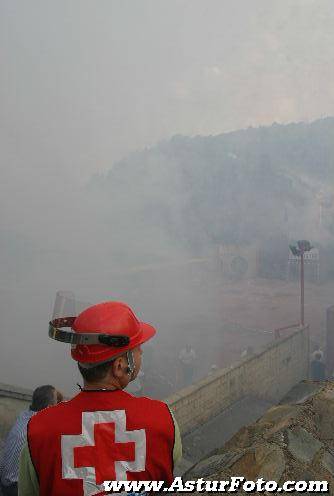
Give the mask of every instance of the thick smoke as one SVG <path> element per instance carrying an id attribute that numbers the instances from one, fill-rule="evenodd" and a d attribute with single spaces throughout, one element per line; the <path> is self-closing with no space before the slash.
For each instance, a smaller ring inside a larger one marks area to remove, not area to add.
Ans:
<path id="1" fill-rule="evenodd" d="M 334 269 L 331 253 L 333 242 L 332 192 L 333 120 L 328 118 L 309 124 L 313 119 L 334 114 L 332 79 L 333 14 L 330 1 L 294 0 L 270 6 L 265 2 L 192 1 L 148 1 L 138 3 L 113 1 L 35 2 L 33 6 L 5 0 L 1 5 L 0 27 L 2 68 L 1 101 L 1 149 L 2 179 L 0 187 L 1 226 L 0 237 L 1 382 L 29 387 L 52 382 L 70 394 L 78 377 L 66 346 L 49 341 L 46 330 L 57 290 L 72 290 L 80 300 L 95 302 L 110 299 L 124 300 L 133 306 L 139 317 L 156 325 L 159 333 L 151 349 L 152 369 L 164 387 L 155 394 L 164 395 L 180 387 L 178 352 L 188 341 L 197 353 L 195 380 L 210 372 L 211 366 L 230 366 L 250 344 L 255 348 L 273 337 L 269 329 L 294 322 L 298 315 L 298 282 L 286 282 L 289 241 L 307 238 L 320 250 L 323 285 L 330 284 Z M 311 300 L 309 314 L 316 329 L 323 329 L 322 316 L 331 291 L 325 291 Z M 229 272 L 229 260 L 233 254 L 248 262 L 247 274 Z M 301 124 L 277 125 L 293 121 Z"/>

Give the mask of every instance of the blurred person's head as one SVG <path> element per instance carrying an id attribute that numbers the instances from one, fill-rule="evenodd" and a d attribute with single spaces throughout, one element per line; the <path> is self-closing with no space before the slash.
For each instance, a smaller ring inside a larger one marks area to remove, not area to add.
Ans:
<path id="1" fill-rule="evenodd" d="M 218 369 L 217 365 L 216 364 L 212 364 L 210 368 L 209 375 L 211 375 L 215 373 Z"/>
<path id="2" fill-rule="evenodd" d="M 63 394 L 57 391 L 55 387 L 51 385 L 43 385 L 36 388 L 33 393 L 32 398 L 32 402 L 30 408 L 33 411 L 39 411 L 45 408 L 56 404 L 63 400 Z"/>

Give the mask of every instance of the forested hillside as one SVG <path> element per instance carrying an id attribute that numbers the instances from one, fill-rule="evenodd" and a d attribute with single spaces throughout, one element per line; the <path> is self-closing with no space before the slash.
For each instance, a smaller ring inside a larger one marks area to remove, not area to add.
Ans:
<path id="1" fill-rule="evenodd" d="M 61 271 L 70 276 L 74 274 L 103 273 L 106 268 L 127 270 L 134 266 L 157 264 L 215 253 L 218 244 L 258 245 L 272 252 L 272 246 L 287 246 L 289 239 L 310 239 L 315 244 L 330 248 L 334 238 L 333 194 L 334 174 L 334 118 L 328 118 L 308 124 L 302 123 L 243 130 L 215 136 L 175 137 L 144 150 L 136 152 L 123 160 L 110 166 L 106 173 L 94 176 L 85 190 L 79 191 L 65 202 L 60 198 L 54 217 L 59 224 L 50 223 L 51 236 L 35 237 L 36 227 L 21 232 L 16 226 L 0 232 L 1 270 L 3 285 L 29 277 L 34 279 L 42 266 L 48 271 L 51 266 L 60 278 Z"/>
<path id="2" fill-rule="evenodd" d="M 135 238 L 149 236 L 156 238 L 151 246 L 156 246 L 157 236 L 189 251 L 194 255 L 199 255 L 215 243 L 228 243 L 247 244 L 264 241 L 274 235 L 317 237 L 315 241 L 328 243 L 334 233 L 334 224 L 331 215 L 324 216 L 319 225 L 319 201 L 323 202 L 327 210 L 331 206 L 334 171 L 334 118 L 326 118 L 309 124 L 303 123 L 249 129 L 215 136 L 193 137 L 176 136 L 149 149 L 136 153 L 117 163 L 103 176 L 95 176 L 91 184 L 91 191 L 104 194 L 110 209 L 106 215 L 113 227 L 116 237 L 131 242 L 131 230 Z"/>

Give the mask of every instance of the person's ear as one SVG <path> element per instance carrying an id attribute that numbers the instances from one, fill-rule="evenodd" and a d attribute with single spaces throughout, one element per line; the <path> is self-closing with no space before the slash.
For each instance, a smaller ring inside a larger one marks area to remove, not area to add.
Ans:
<path id="1" fill-rule="evenodd" d="M 112 372 L 114 376 L 115 377 L 120 378 L 124 376 L 124 374 L 128 374 L 128 366 L 123 356 L 120 356 L 113 361 L 112 368 Z"/>

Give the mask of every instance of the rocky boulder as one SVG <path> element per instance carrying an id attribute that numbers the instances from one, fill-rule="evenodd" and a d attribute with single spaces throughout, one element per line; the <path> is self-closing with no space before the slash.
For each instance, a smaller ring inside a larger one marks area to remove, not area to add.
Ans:
<path id="1" fill-rule="evenodd" d="M 288 480 L 323 480 L 329 483 L 329 494 L 334 494 L 334 382 L 319 383 L 313 395 L 308 395 L 303 401 L 275 406 L 269 409 L 257 422 L 243 428 L 222 447 L 194 466 L 184 474 L 184 480 L 194 480 L 202 477 L 208 480 L 227 480 L 233 476 L 242 476 L 249 480 L 255 480 L 261 477 L 266 480 L 273 480 L 281 485 Z"/>

